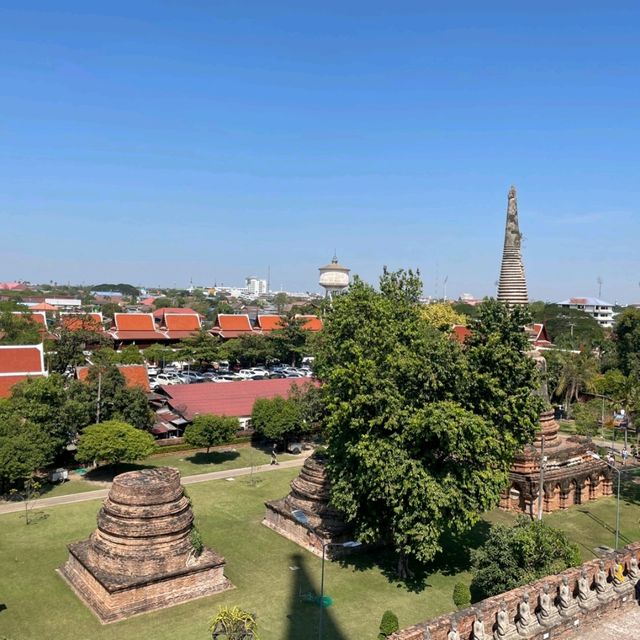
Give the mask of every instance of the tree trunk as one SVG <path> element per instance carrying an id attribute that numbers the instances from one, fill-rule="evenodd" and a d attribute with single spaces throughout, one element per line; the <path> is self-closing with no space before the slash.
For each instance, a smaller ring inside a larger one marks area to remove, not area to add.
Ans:
<path id="1" fill-rule="evenodd" d="M 404 554 L 399 554 L 398 558 L 397 569 L 398 576 L 401 580 L 405 580 L 413 577 L 414 573 L 409 569 L 409 558 Z"/>

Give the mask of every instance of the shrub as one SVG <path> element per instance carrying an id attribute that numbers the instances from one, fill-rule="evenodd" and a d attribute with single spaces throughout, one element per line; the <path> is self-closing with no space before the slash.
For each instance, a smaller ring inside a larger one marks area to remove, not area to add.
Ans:
<path id="1" fill-rule="evenodd" d="M 556 574 L 566 569 L 581 564 L 580 553 L 577 545 L 570 543 L 565 533 L 549 526 L 544 521 L 530 520 L 525 516 L 519 516 L 514 526 L 494 525 L 485 544 L 479 549 L 472 551 L 472 558 L 475 574 L 471 583 L 472 596 L 475 601 L 510 590 L 548 575 Z"/>
<path id="2" fill-rule="evenodd" d="M 454 587 L 453 592 L 453 599 L 454 603 L 458 609 L 465 608 L 471 604 L 471 594 L 469 586 L 465 583 L 461 582 L 457 582 Z"/>
<path id="3" fill-rule="evenodd" d="M 204 548 L 204 545 L 202 541 L 201 535 L 197 527 L 193 524 L 190 535 L 190 540 L 196 557 L 200 556 Z"/>
<path id="4" fill-rule="evenodd" d="M 399 622 L 396 614 L 389 610 L 387 610 L 383 614 L 379 628 L 380 632 L 378 636 L 379 640 L 383 640 L 393 633 L 399 630 Z"/>

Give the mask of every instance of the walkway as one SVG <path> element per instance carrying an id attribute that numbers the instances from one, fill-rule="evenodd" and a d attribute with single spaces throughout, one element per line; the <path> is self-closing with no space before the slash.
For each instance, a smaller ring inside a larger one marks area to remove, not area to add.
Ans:
<path id="1" fill-rule="evenodd" d="M 640 636 L 640 607 L 634 606 L 619 610 L 613 611 L 587 627 L 576 633 L 575 638 L 581 640 L 637 640 Z"/>
<path id="2" fill-rule="evenodd" d="M 291 460 L 283 461 L 276 465 L 267 464 L 254 467 L 247 467 L 200 474 L 182 477 L 182 484 L 187 485 L 223 479 L 239 477 L 257 473 L 274 471 L 286 468 L 293 468 L 303 466 L 307 456 Z M 110 482 L 105 489 L 78 493 L 55 497 L 38 499 L 29 505 L 35 508 L 44 508 L 66 504 L 70 504 L 107 498 Z M 0 503 L 0 515 L 21 511 L 25 509 L 24 502 Z"/>

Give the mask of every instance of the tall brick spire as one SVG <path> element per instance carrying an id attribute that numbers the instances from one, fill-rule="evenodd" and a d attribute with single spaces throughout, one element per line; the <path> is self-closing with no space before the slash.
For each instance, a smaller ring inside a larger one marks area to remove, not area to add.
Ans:
<path id="1" fill-rule="evenodd" d="M 514 305 L 528 305 L 528 294 L 521 254 L 521 234 L 519 229 L 516 192 L 515 186 L 511 186 L 508 196 L 508 203 L 503 254 L 497 296 L 498 300 Z"/>

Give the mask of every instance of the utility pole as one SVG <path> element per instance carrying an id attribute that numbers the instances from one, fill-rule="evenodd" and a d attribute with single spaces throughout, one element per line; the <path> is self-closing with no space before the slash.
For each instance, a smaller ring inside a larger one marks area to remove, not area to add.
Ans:
<path id="1" fill-rule="evenodd" d="M 445 275 L 443 282 L 443 290 L 444 288 L 443 295 L 444 300 L 446 303 L 447 297 L 447 289 L 448 275 Z"/>
<path id="2" fill-rule="evenodd" d="M 540 470 L 539 484 L 538 507 L 538 514 L 537 519 L 541 522 L 543 515 L 543 505 L 544 483 L 544 476 L 547 458 L 544 454 L 545 446 L 545 437 L 543 434 L 541 437 L 541 447 Z"/>
<path id="3" fill-rule="evenodd" d="M 599 287 L 598 292 L 598 298 L 601 298 L 601 293 L 603 281 L 601 277 L 599 276 L 598 275 L 597 282 Z"/>

